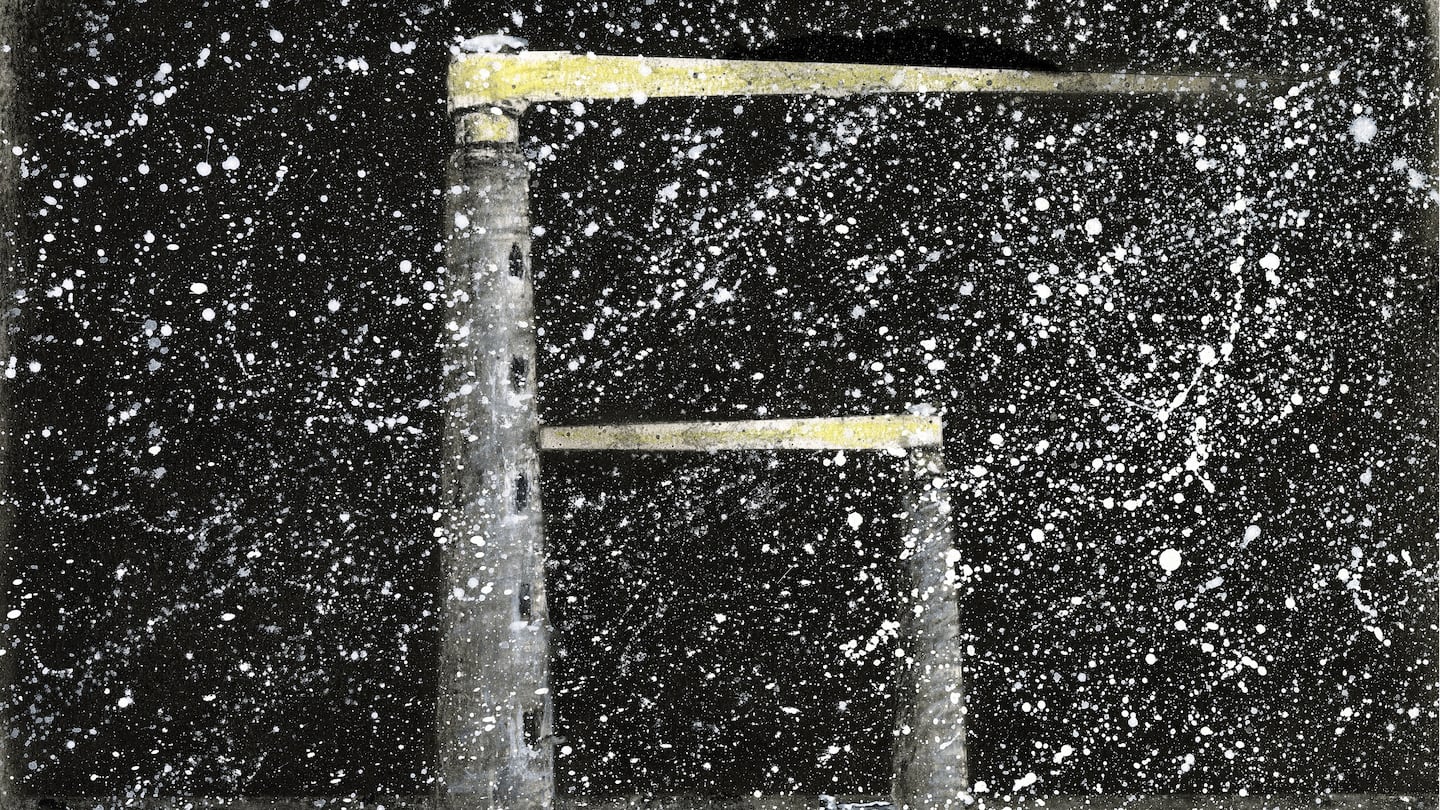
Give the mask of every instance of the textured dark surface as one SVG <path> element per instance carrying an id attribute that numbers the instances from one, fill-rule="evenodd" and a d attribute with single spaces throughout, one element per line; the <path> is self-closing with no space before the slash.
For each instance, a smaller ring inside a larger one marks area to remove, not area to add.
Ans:
<path id="1" fill-rule="evenodd" d="M 1022 6 L 629 2 L 527 6 L 325 3 L 232 7 L 81 0 L 44 24 L 32 76 L 35 141 L 22 194 L 36 253 L 24 273 L 14 395 L 16 532 L 9 601 L 23 646 L 11 725 L 27 787 L 52 794 L 151 792 L 376 795 L 426 791 L 433 726 L 439 566 L 433 551 L 440 445 L 437 288 L 444 184 L 443 40 L 504 26 L 542 48 L 697 57 L 760 49 L 778 39 L 926 27 L 982 36 L 1063 66 L 1192 71 L 1243 69 L 1295 77 L 1237 107 L 1001 98 L 556 105 L 531 111 L 522 148 L 533 163 L 542 417 L 551 421 L 887 412 L 921 400 L 944 405 L 959 545 L 973 776 L 996 794 L 1036 793 L 1434 792 L 1436 761 L 1434 111 L 1423 5 L 1252 3 Z M 665 547 L 725 531 L 704 487 L 685 506 L 643 494 L 612 494 L 593 525 Z M 693 750 L 655 756 L 634 791 L 708 788 Z M 846 523 L 840 501 L 753 520 L 793 526 L 794 540 Z M 663 626 L 638 649 L 657 657 L 719 653 Z M 740 668 L 783 657 L 784 631 L 734 647 Z M 816 479 L 778 475 L 764 484 L 778 503 L 804 503 Z M 555 472 L 545 486 L 597 500 L 613 483 Z M 743 611 L 757 612 L 719 546 L 705 548 Z M 566 665 L 575 683 L 616 677 L 601 653 Z M 706 484 L 748 498 L 758 470 Z M 868 675 L 838 668 L 833 689 L 873 689 Z M 678 516 L 660 536 L 634 528 L 654 510 Z M 817 706 L 804 719 L 820 741 L 835 722 Z M 848 502 L 885 515 L 885 487 Z M 866 740 L 884 778 L 887 739 Z M 1172 574 L 1156 564 L 1163 549 L 1183 552 Z M 1351 133 L 1363 117 L 1377 126 L 1367 143 Z M 846 614 L 867 637 L 875 614 Z M 676 578 L 706 575 L 676 561 Z"/>

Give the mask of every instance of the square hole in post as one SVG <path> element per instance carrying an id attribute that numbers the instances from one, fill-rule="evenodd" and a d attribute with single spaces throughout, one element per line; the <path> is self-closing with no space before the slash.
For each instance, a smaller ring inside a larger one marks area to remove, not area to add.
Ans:
<path id="1" fill-rule="evenodd" d="M 886 795 L 890 789 L 899 597 L 898 462 L 878 454 L 852 453 L 844 467 L 833 464 L 833 453 L 746 453 L 645 455 L 553 454 L 546 462 L 549 611 L 554 628 L 551 688 L 555 699 L 557 789 L 561 798 L 688 795 Z"/>

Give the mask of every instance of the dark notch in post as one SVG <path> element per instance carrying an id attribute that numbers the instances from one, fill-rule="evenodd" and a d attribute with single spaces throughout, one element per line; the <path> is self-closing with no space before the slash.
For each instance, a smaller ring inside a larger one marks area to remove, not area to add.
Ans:
<path id="1" fill-rule="evenodd" d="M 529 363 L 524 357 L 512 357 L 510 366 L 511 388 L 517 392 L 525 391 L 528 387 Z"/>
<path id="2" fill-rule="evenodd" d="M 509 258 L 509 272 L 511 277 L 516 278 L 523 278 L 525 274 L 525 256 L 521 246 L 517 243 L 512 246 Z"/>
<path id="3" fill-rule="evenodd" d="M 518 616 L 521 620 L 528 621 L 532 620 L 532 587 L 530 583 L 526 582 L 520 584 L 517 596 L 517 612 Z"/>

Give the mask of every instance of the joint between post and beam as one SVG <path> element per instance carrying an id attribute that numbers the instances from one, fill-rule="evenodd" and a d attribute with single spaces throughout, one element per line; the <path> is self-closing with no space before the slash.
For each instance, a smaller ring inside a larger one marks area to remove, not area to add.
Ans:
<path id="1" fill-rule="evenodd" d="M 456 134 L 456 146 L 462 146 L 495 143 L 514 143 L 519 139 L 519 114 L 495 108 L 466 110 L 455 118 Z"/>
<path id="2" fill-rule="evenodd" d="M 552 451 L 707 452 L 757 450 L 870 450 L 899 452 L 916 447 L 940 447 L 942 439 L 942 424 L 939 416 L 919 416 L 906 414 L 798 419 L 643 423 L 557 427 L 549 426 L 540 429 L 540 450 Z"/>

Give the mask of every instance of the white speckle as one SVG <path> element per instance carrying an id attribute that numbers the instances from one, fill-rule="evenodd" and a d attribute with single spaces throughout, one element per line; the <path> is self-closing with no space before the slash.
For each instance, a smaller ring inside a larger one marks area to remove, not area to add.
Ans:
<path id="1" fill-rule="evenodd" d="M 592 221 L 587 224 L 583 231 L 585 236 L 588 237 L 592 236 L 599 231 L 600 227 L 596 222 Z"/>
<path id="2" fill-rule="evenodd" d="M 591 324 L 587 324 L 583 327 L 581 336 L 583 340 L 590 340 L 594 338 L 595 332 L 595 326 L 592 322 Z"/>
<path id="3" fill-rule="evenodd" d="M 1034 207 L 1039 211 L 1047 211 L 1050 207 L 1050 203 L 1048 199 L 1044 197 L 1039 197 L 1034 200 Z"/>
<path id="4" fill-rule="evenodd" d="M 207 321 L 213 321 L 216 315 L 215 311 L 211 308 L 206 307 L 201 314 L 203 319 Z"/>
<path id="5" fill-rule="evenodd" d="M 801 711 L 795 707 L 787 707 L 781 707 L 782 712 L 788 715 L 798 715 Z"/>
<path id="6" fill-rule="evenodd" d="M 1361 473 L 1360 479 L 1361 483 L 1366 485 L 1370 484 L 1373 478 L 1372 470 L 1368 469 Z"/>
<path id="7" fill-rule="evenodd" d="M 1040 528 L 1036 528 L 1031 531 L 1030 537 L 1032 541 L 1038 543 L 1043 542 L 1046 536 L 1044 530 Z"/>
<path id="8" fill-rule="evenodd" d="M 127 695 L 117 699 L 117 706 L 122 709 L 130 707 L 134 703 L 134 699 L 131 696 Z"/>
<path id="9" fill-rule="evenodd" d="M 1266 270 L 1273 271 L 1278 269 L 1280 265 L 1280 259 L 1276 253 L 1270 252 L 1260 259 L 1260 263 L 1261 267 Z"/>
<path id="10" fill-rule="evenodd" d="M 27 369 L 32 373 L 37 373 L 42 369 L 42 364 L 38 361 L 33 360 L 28 363 Z"/>
<path id="11" fill-rule="evenodd" d="M 1098 218 L 1091 218 L 1086 221 L 1084 226 L 1086 234 L 1092 236 L 1097 236 L 1103 231 L 1103 226 Z"/>
<path id="12" fill-rule="evenodd" d="M 1047 300 L 1052 295 L 1052 291 L 1045 283 L 1038 283 L 1033 285 L 1033 289 L 1038 298 L 1043 301 Z"/>
<path id="13" fill-rule="evenodd" d="M 232 171 L 239 168 L 240 164 L 240 161 L 238 157 L 234 155 L 229 155 L 222 163 L 222 168 L 228 171 Z"/>
<path id="14" fill-rule="evenodd" d="M 221 620 L 225 622 L 233 621 L 236 617 L 236 613 L 226 612 L 221 615 Z"/>
<path id="15" fill-rule="evenodd" d="M 1378 132 L 1377 122 L 1369 116 L 1359 116 L 1350 124 L 1349 133 L 1356 143 L 1365 144 L 1370 144 Z"/>
<path id="16" fill-rule="evenodd" d="M 996 447 L 1001 447 L 1004 443 L 1004 437 L 998 433 L 992 433 L 988 439 L 989 443 Z"/>
<path id="17" fill-rule="evenodd" d="M 200 282 L 195 282 L 190 285 L 190 292 L 197 295 L 206 293 L 208 290 L 207 284 Z"/>
<path id="18" fill-rule="evenodd" d="M 142 175 L 148 175 L 150 171 L 150 167 L 145 163 L 140 163 L 137 168 L 138 172 Z"/>
<path id="19" fill-rule="evenodd" d="M 272 41 L 278 44 L 284 42 L 284 35 L 278 29 L 270 29 L 269 36 Z"/>
<path id="20" fill-rule="evenodd" d="M 1070 744 L 1063 744 L 1053 757 L 1053 762 L 1059 764 L 1074 753 L 1075 749 Z"/>
<path id="21" fill-rule="evenodd" d="M 714 620 L 716 624 L 722 624 L 728 620 L 728 615 L 721 613 L 715 613 L 714 616 Z"/>
<path id="22" fill-rule="evenodd" d="M 1158 661 L 1157 657 L 1152 653 L 1147 653 L 1144 659 L 1147 665 L 1153 665 Z"/>
<path id="23" fill-rule="evenodd" d="M 1207 366 L 1214 365 L 1217 360 L 1217 356 L 1215 350 L 1212 346 L 1206 345 L 1201 347 L 1198 353 L 1198 359 L 1201 364 Z"/>
<path id="24" fill-rule="evenodd" d="M 454 215 L 453 221 L 456 229 L 461 230 L 468 228 L 470 225 L 470 220 L 468 216 L 462 213 L 457 212 Z"/>
<path id="25" fill-rule="evenodd" d="M 863 525 L 864 517 L 860 513 L 854 512 L 850 512 L 847 516 L 847 522 L 852 529 L 858 529 Z"/>
<path id="26" fill-rule="evenodd" d="M 1026 775 L 1014 781 L 1013 790 L 1017 791 L 1035 784 L 1038 779 L 1037 775 L 1033 771 L 1026 774 Z"/>
<path id="27" fill-rule="evenodd" d="M 339 300 L 331 298 L 327 303 L 327 308 L 329 312 L 334 313 L 340 309 L 341 304 Z"/>
<path id="28" fill-rule="evenodd" d="M 1247 544 L 1257 539 L 1261 536 L 1261 528 L 1257 525 L 1252 524 L 1246 527 L 1243 537 L 1243 542 Z"/>
<path id="29" fill-rule="evenodd" d="M 1172 548 L 1167 548 L 1160 553 L 1159 558 L 1159 563 L 1162 569 L 1167 572 L 1172 572 L 1178 569 L 1183 561 L 1180 552 Z"/>
<path id="30" fill-rule="evenodd" d="M 211 174 L 212 170 L 212 166 L 208 162 L 202 161 L 196 164 L 195 169 L 196 173 L 201 177 L 205 177 Z"/>
<path id="31" fill-rule="evenodd" d="M 11 609 L 7 614 L 7 619 L 13 619 L 17 618 L 22 615 L 22 611 L 18 609 Z"/>
<path id="32" fill-rule="evenodd" d="M 496 53 L 507 48 L 517 50 L 525 48 L 528 44 L 527 39 L 506 35 L 492 34 L 471 37 L 463 39 L 458 43 L 459 50 L 469 53 Z"/>
<path id="33" fill-rule="evenodd" d="M 88 183 L 88 177 L 81 175 L 76 175 L 72 177 L 72 184 L 77 188 L 84 188 Z"/>

